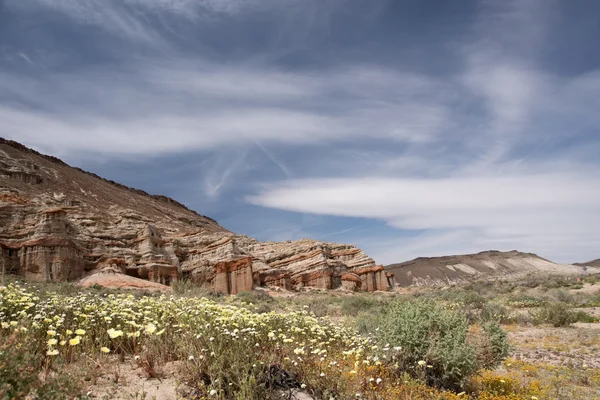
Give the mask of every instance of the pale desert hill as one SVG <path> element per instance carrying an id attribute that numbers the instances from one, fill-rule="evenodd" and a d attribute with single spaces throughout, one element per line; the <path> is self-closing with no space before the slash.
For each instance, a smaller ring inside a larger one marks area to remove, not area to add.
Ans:
<path id="1" fill-rule="evenodd" d="M 579 263 L 575 263 L 572 265 L 580 266 L 584 266 L 591 267 L 600 268 L 600 259 L 596 259 L 591 261 Z"/>
<path id="2" fill-rule="evenodd" d="M 560 275 L 579 274 L 583 272 L 582 266 L 566 264 L 558 264 L 532 253 L 525 253 L 514 250 L 505 252 L 491 250 L 473 254 L 436 257 L 420 257 L 410 261 L 386 266 L 386 270 L 393 273 L 397 284 L 401 286 L 417 285 L 421 286 L 432 285 L 446 285 L 479 279 L 514 279 L 529 274 L 541 273 L 551 275 Z"/>

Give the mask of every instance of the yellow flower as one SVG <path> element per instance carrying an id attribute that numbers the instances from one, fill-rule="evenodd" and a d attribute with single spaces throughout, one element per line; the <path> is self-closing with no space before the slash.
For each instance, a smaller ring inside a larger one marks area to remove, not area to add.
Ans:
<path id="1" fill-rule="evenodd" d="M 76 336 L 75 338 L 69 340 L 69 345 L 74 346 L 80 344 L 80 336 Z"/>
<path id="2" fill-rule="evenodd" d="M 111 339 L 114 339 L 118 337 L 123 336 L 123 331 L 119 330 L 116 330 L 112 328 L 111 328 L 106 331 Z"/>
<path id="3" fill-rule="evenodd" d="M 47 333 L 47 335 L 52 337 L 56 335 L 56 331 L 52 330 L 48 330 Z"/>
<path id="4" fill-rule="evenodd" d="M 99 350 L 104 353 L 109 353 L 110 351 L 110 349 L 106 347 L 103 347 Z"/>
<path id="5" fill-rule="evenodd" d="M 49 349 L 46 354 L 50 356 L 54 356 L 59 354 L 59 351 L 55 349 Z"/>
<path id="6" fill-rule="evenodd" d="M 421 366 L 421 367 L 426 365 L 426 362 L 424 360 L 420 360 L 419 362 L 418 360 L 418 365 Z"/>
<path id="7" fill-rule="evenodd" d="M 66 333 L 67 336 L 74 334 L 73 333 L 71 330 L 67 329 L 65 333 Z"/>
<path id="8" fill-rule="evenodd" d="M 56 345 L 59 342 L 57 341 L 59 340 L 52 338 L 48 340 L 47 343 L 50 346 Z"/>
<path id="9" fill-rule="evenodd" d="M 81 336 L 85 335 L 86 331 L 82 329 L 78 329 L 74 332 L 78 335 Z"/>
<path id="10" fill-rule="evenodd" d="M 145 328 L 145 332 L 149 334 L 153 334 L 156 330 L 157 328 L 154 324 L 150 323 Z"/>
<path id="11" fill-rule="evenodd" d="M 66 345 L 67 341 L 66 340 L 62 340 L 60 343 L 61 347 L 62 346 Z"/>

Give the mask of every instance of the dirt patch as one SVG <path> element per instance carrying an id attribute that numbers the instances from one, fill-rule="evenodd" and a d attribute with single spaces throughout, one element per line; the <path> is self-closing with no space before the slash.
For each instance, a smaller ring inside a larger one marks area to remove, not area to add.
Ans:
<path id="1" fill-rule="evenodd" d="M 511 357 L 527 362 L 550 364 L 558 366 L 600 368 L 600 359 L 597 355 L 600 351 L 600 324 L 584 324 L 578 323 L 574 327 L 564 328 L 542 327 L 520 327 L 509 330 L 509 338 L 513 349 Z"/>
<path id="2" fill-rule="evenodd" d="M 120 364 L 115 357 L 114 363 L 103 368 L 103 373 L 98 378 L 95 384 L 88 388 L 89 397 L 96 399 L 111 400 L 151 399 L 170 400 L 179 399 L 178 390 L 181 386 L 176 376 L 177 366 L 173 363 L 167 363 L 161 369 L 162 376 L 159 378 L 149 378 L 142 368 L 137 365 L 133 359 Z"/>
<path id="3" fill-rule="evenodd" d="M 593 294 L 600 293 L 600 283 L 591 284 L 587 283 L 585 283 L 583 287 L 584 288 L 570 290 L 570 292 L 575 293 L 589 294 Z"/>

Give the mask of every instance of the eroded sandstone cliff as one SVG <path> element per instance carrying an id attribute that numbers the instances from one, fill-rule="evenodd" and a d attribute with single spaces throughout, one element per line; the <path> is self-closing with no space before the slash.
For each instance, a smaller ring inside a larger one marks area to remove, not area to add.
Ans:
<path id="1" fill-rule="evenodd" d="M 189 279 L 199 284 L 210 285 L 220 292 L 233 294 L 260 286 L 270 286 L 293 290 L 309 287 L 328 289 L 343 288 L 356 291 L 388 290 L 394 279 L 361 250 L 351 245 L 320 242 L 308 239 L 284 242 L 262 242 L 226 230 L 209 217 L 200 215 L 168 197 L 150 195 L 69 166 L 57 158 L 40 154 L 17 143 L 0 138 L 0 271 L 39 281 L 75 281 L 102 271 L 109 272 L 111 282 L 127 276 L 127 286 L 135 285 L 130 277 L 168 286 L 177 279 Z"/>

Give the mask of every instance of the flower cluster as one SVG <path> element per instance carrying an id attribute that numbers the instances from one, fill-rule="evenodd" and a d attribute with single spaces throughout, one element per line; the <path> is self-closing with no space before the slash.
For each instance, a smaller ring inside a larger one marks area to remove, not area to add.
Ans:
<path id="1" fill-rule="evenodd" d="M 69 360 L 80 354 L 103 356 L 115 353 L 136 356 L 153 343 L 173 352 L 175 357 L 188 360 L 190 364 L 209 372 L 212 366 L 217 371 L 223 371 L 220 361 L 231 364 L 231 360 L 245 360 L 258 375 L 268 365 L 276 364 L 303 377 L 303 385 L 316 385 L 327 380 L 338 381 L 345 376 L 356 375 L 358 371 L 369 366 L 381 365 L 380 351 L 371 339 L 356 335 L 355 331 L 319 319 L 306 311 L 287 313 L 254 313 L 246 308 L 217 303 L 205 298 L 147 297 L 135 297 L 131 294 L 107 295 L 84 293 L 73 296 L 57 295 L 41 296 L 17 284 L 0 287 L 0 336 L 16 333 L 27 336 L 28 342 L 42 344 L 46 355 L 51 358 L 62 357 Z M 380 385 L 382 377 L 370 375 L 364 377 L 364 385 Z M 210 390 L 223 391 L 222 387 L 213 385 Z"/>

